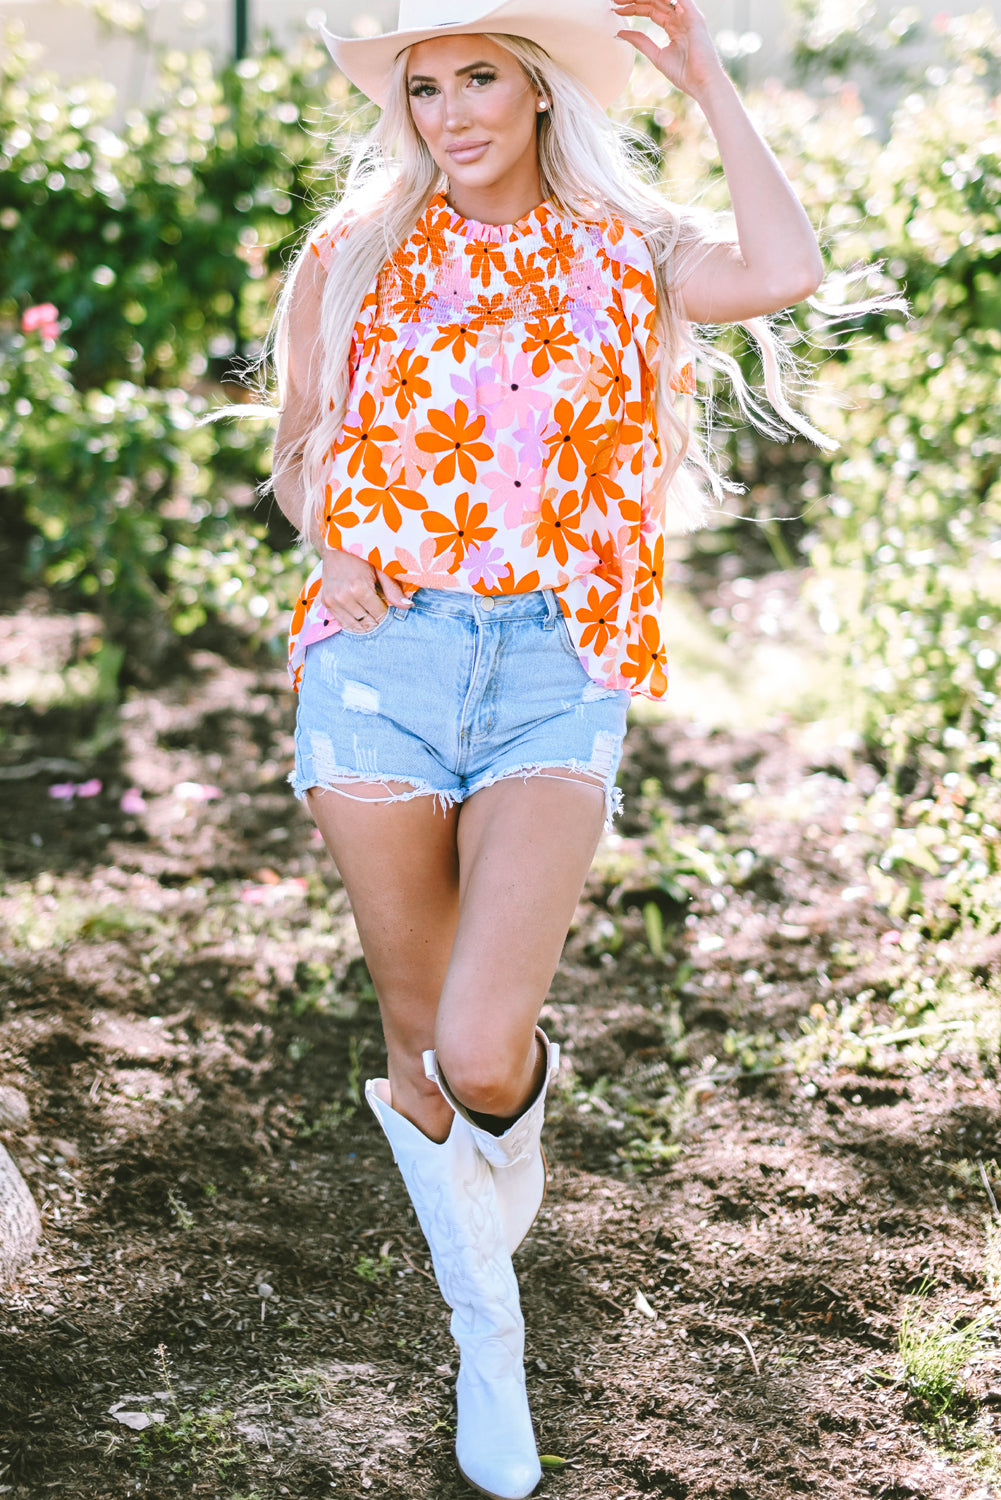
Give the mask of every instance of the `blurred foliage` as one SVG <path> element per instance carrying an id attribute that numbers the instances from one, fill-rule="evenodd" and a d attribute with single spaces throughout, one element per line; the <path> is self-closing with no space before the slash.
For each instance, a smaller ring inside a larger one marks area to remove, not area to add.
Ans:
<path id="1" fill-rule="evenodd" d="M 951 60 L 948 77 L 904 98 L 896 112 L 887 144 L 870 167 L 867 234 L 893 276 L 907 288 L 913 316 L 887 324 L 887 338 L 853 342 L 849 360 L 826 371 L 848 399 L 833 423 L 842 447 L 832 470 L 830 499 L 814 551 L 815 593 L 825 628 L 846 642 L 858 691 L 858 716 L 865 733 L 886 757 L 889 787 L 897 800 L 899 826 L 883 863 L 884 872 L 905 863 L 940 877 L 957 908 L 992 926 L 1001 925 L 998 824 L 1001 820 L 1001 707 L 997 693 L 1001 652 L 1001 430 L 998 423 L 1001 358 L 1001 103 L 988 89 L 1001 48 L 994 23 L 966 18 L 949 22 L 943 36 Z"/>

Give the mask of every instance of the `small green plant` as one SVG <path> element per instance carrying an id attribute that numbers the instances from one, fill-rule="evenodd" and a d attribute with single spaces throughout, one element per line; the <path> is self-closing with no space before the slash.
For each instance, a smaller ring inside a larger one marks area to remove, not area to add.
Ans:
<path id="1" fill-rule="evenodd" d="M 155 1422 L 140 1434 L 137 1446 L 141 1464 L 149 1466 L 159 1459 L 166 1460 L 173 1474 L 182 1474 L 196 1466 L 203 1470 L 209 1465 L 222 1475 L 235 1465 L 245 1462 L 247 1456 L 242 1444 L 233 1431 L 234 1415 L 231 1411 L 182 1409 L 178 1402 L 168 1368 L 165 1345 L 161 1344 L 157 1350 L 172 1412 L 161 1422 Z M 214 1393 L 205 1392 L 206 1398 Z"/>
<path id="2" fill-rule="evenodd" d="M 387 1279 L 391 1274 L 395 1265 L 395 1259 L 389 1251 L 388 1242 L 381 1247 L 377 1258 L 365 1255 L 360 1256 L 355 1267 L 355 1274 L 364 1281 L 371 1283 L 376 1283 Z"/>
<path id="3" fill-rule="evenodd" d="M 989 1312 L 982 1313 L 961 1327 L 939 1321 L 930 1321 L 925 1314 L 927 1283 L 923 1283 L 917 1294 L 906 1302 L 898 1333 L 898 1353 L 903 1367 L 905 1383 L 912 1396 L 923 1404 L 936 1420 L 954 1414 L 966 1397 L 962 1373 L 976 1358 L 981 1349 L 985 1335 L 994 1322 L 994 1315 Z"/>

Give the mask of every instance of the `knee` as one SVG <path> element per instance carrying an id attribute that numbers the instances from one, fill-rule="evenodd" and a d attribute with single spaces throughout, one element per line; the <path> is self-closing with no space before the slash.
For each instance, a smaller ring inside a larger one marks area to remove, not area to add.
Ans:
<path id="1" fill-rule="evenodd" d="M 466 1109 L 478 1114 L 506 1117 L 517 1108 L 522 1087 L 523 1058 L 512 1058 L 502 1049 L 447 1046 L 438 1048 L 439 1070 L 453 1095 Z"/>

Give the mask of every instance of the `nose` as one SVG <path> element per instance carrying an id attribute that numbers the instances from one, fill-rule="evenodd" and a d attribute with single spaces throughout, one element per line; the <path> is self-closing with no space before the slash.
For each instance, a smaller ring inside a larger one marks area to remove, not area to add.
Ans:
<path id="1" fill-rule="evenodd" d="M 448 90 L 444 95 L 444 108 L 443 121 L 446 129 L 453 131 L 461 130 L 468 122 L 468 115 L 461 90 Z"/>

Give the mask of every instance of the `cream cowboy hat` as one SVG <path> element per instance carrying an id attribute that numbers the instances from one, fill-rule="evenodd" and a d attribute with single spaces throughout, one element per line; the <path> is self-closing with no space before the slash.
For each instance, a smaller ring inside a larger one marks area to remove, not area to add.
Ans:
<path id="1" fill-rule="evenodd" d="M 583 84 L 603 108 L 612 102 L 627 82 L 635 54 L 630 44 L 615 37 L 620 24 L 606 0 L 507 0 L 484 7 L 475 0 L 400 0 L 398 30 L 373 37 L 339 37 L 320 27 L 321 34 L 338 68 L 363 92 L 381 107 L 385 102 L 394 61 L 401 51 L 416 43 L 436 36 L 490 32 L 521 36 L 535 42 Z"/>

